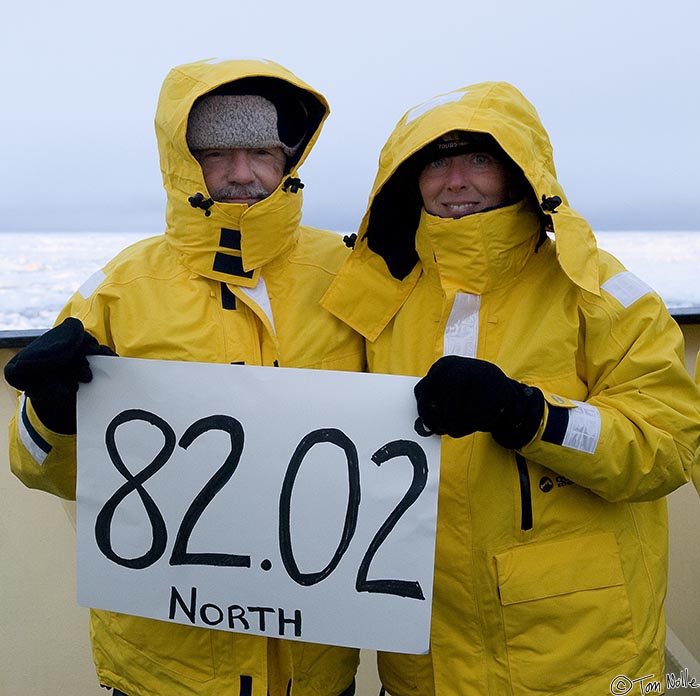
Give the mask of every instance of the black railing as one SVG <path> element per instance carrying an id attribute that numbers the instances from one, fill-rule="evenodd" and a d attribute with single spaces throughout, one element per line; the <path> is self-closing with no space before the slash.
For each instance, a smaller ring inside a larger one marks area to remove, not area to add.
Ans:
<path id="1" fill-rule="evenodd" d="M 696 324 L 700 324 L 700 307 L 691 307 L 687 308 L 672 308 L 669 310 L 677 323 L 683 325 Z"/>
<path id="2" fill-rule="evenodd" d="M 44 333 L 45 329 L 28 329 L 24 330 L 0 330 L 0 349 L 13 348 L 20 348 L 25 346 L 38 336 Z"/>

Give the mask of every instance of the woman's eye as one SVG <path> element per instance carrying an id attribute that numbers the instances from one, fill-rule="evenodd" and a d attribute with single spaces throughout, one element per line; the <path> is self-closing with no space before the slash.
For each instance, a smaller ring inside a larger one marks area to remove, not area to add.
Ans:
<path id="1" fill-rule="evenodd" d="M 442 159 L 433 160 L 429 165 L 430 168 L 435 169 L 439 169 L 445 166 L 446 166 L 446 159 L 444 158 L 440 158 Z"/>

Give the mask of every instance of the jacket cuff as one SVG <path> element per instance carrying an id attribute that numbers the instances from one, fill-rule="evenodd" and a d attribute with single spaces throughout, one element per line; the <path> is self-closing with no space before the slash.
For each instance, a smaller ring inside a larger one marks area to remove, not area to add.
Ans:
<path id="1" fill-rule="evenodd" d="M 75 440 L 76 435 L 68 434 L 62 434 L 52 430 L 43 423 L 36 412 L 30 399 L 24 393 L 20 396 L 18 424 L 17 422 L 19 436 L 24 446 L 38 464 L 43 465 L 45 459 L 51 452 L 53 448 L 52 442 L 56 442 L 58 438 L 64 440 L 68 439 Z"/>
<path id="2" fill-rule="evenodd" d="M 587 403 L 567 399 L 551 394 L 545 394 L 546 408 L 544 421 L 538 437 L 541 441 L 565 447 L 590 454 L 595 452 L 600 438 L 601 428 L 601 418 L 599 410 L 595 407 Z"/>

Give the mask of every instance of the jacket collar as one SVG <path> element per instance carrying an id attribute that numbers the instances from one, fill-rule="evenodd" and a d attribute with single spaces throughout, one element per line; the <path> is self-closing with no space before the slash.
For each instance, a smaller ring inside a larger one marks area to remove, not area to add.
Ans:
<path id="1" fill-rule="evenodd" d="M 213 203 L 207 210 L 192 207 L 189 201 L 197 192 L 170 197 L 168 203 L 168 225 L 166 233 L 170 244 L 180 253 L 183 264 L 195 273 L 219 281 L 249 287 L 256 285 L 262 267 L 291 250 L 298 240 L 302 206 L 302 195 L 300 189 L 293 193 L 292 188 L 285 188 L 284 181 L 270 196 L 253 205 Z"/>
<path id="2" fill-rule="evenodd" d="M 449 296 L 457 292 L 480 294 L 510 282 L 519 274 L 535 248 L 540 235 L 541 221 L 524 200 L 509 206 L 456 219 L 435 217 L 423 209 L 416 235 L 416 247 L 424 272 L 436 273 L 445 293 Z"/>

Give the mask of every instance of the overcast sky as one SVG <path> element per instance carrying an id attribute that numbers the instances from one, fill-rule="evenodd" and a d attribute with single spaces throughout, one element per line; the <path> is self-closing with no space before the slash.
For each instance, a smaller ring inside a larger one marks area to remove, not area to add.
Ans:
<path id="1" fill-rule="evenodd" d="M 0 27 L 0 230 L 99 230 L 159 233 L 163 230 L 163 192 L 152 120 L 161 83 L 171 66 L 204 58 L 266 57 L 283 64 L 326 96 L 332 111 L 315 149 L 300 171 L 305 185 L 304 223 L 342 231 L 355 229 L 364 213 L 380 149 L 402 113 L 433 95 L 485 80 L 508 80 L 535 104 L 553 143 L 559 177 L 571 204 L 599 230 L 700 230 L 700 48 L 700 2 L 696 0 L 416 0 L 403 2 L 357 0 L 346 3 L 329 0 L 122 0 L 110 4 L 87 0 L 29 0 L 10 13 L 6 7 Z"/>

